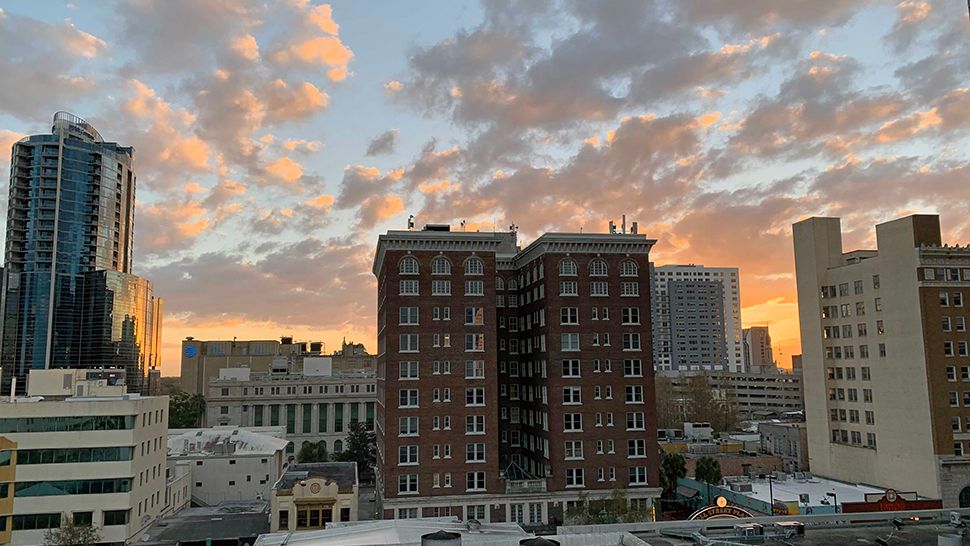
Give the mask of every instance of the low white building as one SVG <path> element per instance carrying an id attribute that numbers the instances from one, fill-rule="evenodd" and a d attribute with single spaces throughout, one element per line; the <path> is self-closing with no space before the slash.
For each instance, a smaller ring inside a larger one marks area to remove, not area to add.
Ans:
<path id="1" fill-rule="evenodd" d="M 170 499 L 166 492 L 165 441 L 167 432 L 168 396 L 144 397 L 124 392 L 124 383 L 105 378 L 98 370 L 33 370 L 28 377 L 28 397 L 0 399 L 0 544 L 35 545 L 44 543 L 44 532 L 68 522 L 97 525 L 105 543 L 124 543 L 138 534 L 168 508 Z"/>
<path id="2" fill-rule="evenodd" d="M 358 498 L 359 494 L 357 466 L 355 462 L 328 462 L 324 463 L 292 464 L 273 487 L 271 503 L 271 531 L 301 531 L 324 528 L 334 522 L 349 522 L 358 520 Z"/>
<path id="3" fill-rule="evenodd" d="M 280 426 L 255 430 L 237 427 L 215 427 L 206 429 L 181 429 L 171 431 L 168 438 L 168 467 L 177 472 L 182 467 L 187 467 L 192 476 L 191 483 L 192 502 L 205 506 L 211 506 L 227 501 L 241 500 L 268 499 L 273 486 L 287 465 L 286 448 L 288 441 L 282 438 L 284 431 Z"/>

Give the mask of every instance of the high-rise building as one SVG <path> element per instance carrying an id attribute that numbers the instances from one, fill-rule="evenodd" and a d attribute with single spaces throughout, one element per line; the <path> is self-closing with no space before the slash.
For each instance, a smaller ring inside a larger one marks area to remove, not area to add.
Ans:
<path id="1" fill-rule="evenodd" d="M 146 368 L 157 365 L 161 301 L 152 295 L 150 283 L 131 274 L 132 236 L 136 181 L 133 166 L 134 149 L 105 141 L 89 123 L 66 112 L 56 113 L 51 133 L 26 137 L 13 145 L 12 153 L 2 297 L 2 335 L 0 339 L 0 362 L 7 373 L 4 381 L 15 375 L 23 386 L 29 369 L 93 367 L 123 365 L 128 371 L 128 387 L 140 391 Z"/>
<path id="2" fill-rule="evenodd" d="M 517 246 L 516 233 L 451 232 L 447 226 L 428 226 L 422 231 L 392 231 L 379 237 L 373 271 L 378 280 L 378 496 L 384 518 L 453 515 L 485 521 L 514 521 L 526 524 L 562 522 L 565 510 L 583 494 L 602 499 L 618 488 L 642 508 L 659 494 L 656 425 L 647 267 L 652 240 L 637 234 L 544 234 L 522 250 Z"/>
<path id="3" fill-rule="evenodd" d="M 913 215 L 875 226 L 877 249 L 843 252 L 839 218 L 810 218 L 794 224 L 794 243 L 810 465 L 813 472 L 831 478 L 871 484 L 943 499 L 945 507 L 970 506 L 970 351 L 965 298 L 970 297 L 970 247 L 943 245 L 938 215 Z"/>
<path id="4" fill-rule="evenodd" d="M 716 268 L 693 265 L 667 265 L 651 268 L 651 288 L 653 292 L 653 313 L 654 361 L 657 370 L 670 371 L 707 369 L 739 372 L 748 371 L 744 368 L 738 268 Z"/>
<path id="5" fill-rule="evenodd" d="M 769 331 L 767 326 L 754 326 L 742 330 L 743 344 L 744 370 L 754 373 L 771 373 L 777 371 L 777 366 L 774 361 L 773 353 Z"/>

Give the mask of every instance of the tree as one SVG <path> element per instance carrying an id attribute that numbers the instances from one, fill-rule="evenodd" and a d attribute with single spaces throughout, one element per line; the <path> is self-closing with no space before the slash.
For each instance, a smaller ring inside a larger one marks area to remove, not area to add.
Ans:
<path id="1" fill-rule="evenodd" d="M 686 476 L 687 474 L 685 458 L 680 454 L 674 453 L 664 455 L 661 461 L 660 476 L 661 486 L 663 490 L 663 496 L 669 498 L 674 496 L 677 488 L 677 480 Z"/>
<path id="2" fill-rule="evenodd" d="M 367 483 L 373 480 L 373 468 L 376 463 L 376 437 L 374 432 L 368 430 L 364 422 L 358 422 L 351 425 L 347 437 L 344 450 L 333 455 L 333 460 L 340 461 L 352 461 L 357 463 L 359 476 L 361 481 Z"/>
<path id="3" fill-rule="evenodd" d="M 687 413 L 688 421 L 695 422 L 706 422 L 710 423 L 714 432 L 730 431 L 737 427 L 737 417 L 734 403 L 728 396 L 724 395 L 714 388 L 705 370 L 687 378 L 685 397 L 687 405 Z"/>
<path id="4" fill-rule="evenodd" d="M 206 401 L 203 395 L 199 394 L 190 394 L 184 391 L 178 391 L 170 395 L 169 406 L 169 429 L 189 428 L 201 426 L 202 418 L 205 412 L 206 406 Z"/>
<path id="5" fill-rule="evenodd" d="M 330 460 L 325 441 L 321 441 L 319 442 L 305 442 L 301 448 L 297 457 L 298 461 L 301 463 L 324 462 Z"/>
<path id="6" fill-rule="evenodd" d="M 698 458 L 695 469 L 695 479 L 700 482 L 707 484 L 707 497 L 709 503 L 710 501 L 710 485 L 719 483 L 722 477 L 719 461 L 713 457 L 705 457 Z"/>
<path id="7" fill-rule="evenodd" d="M 47 530 L 44 536 L 45 546 L 93 546 L 100 542 L 102 538 L 98 529 L 90 524 L 82 525 L 76 524 L 69 519 L 61 527 Z"/>
<path id="8" fill-rule="evenodd" d="M 623 523 L 648 521 L 650 517 L 649 511 L 631 508 L 624 492 L 619 489 L 613 489 L 609 498 L 603 499 L 590 500 L 588 493 L 584 492 L 580 494 L 578 502 L 568 509 L 565 515 L 566 523 L 570 525 L 585 525 Z"/>

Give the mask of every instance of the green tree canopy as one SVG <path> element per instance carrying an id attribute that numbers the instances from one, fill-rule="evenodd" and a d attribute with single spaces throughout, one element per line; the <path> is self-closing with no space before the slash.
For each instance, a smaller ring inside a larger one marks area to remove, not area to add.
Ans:
<path id="1" fill-rule="evenodd" d="M 351 425 L 347 437 L 343 451 L 333 454 L 333 460 L 340 461 L 352 461 L 357 463 L 359 479 L 363 482 L 369 482 L 373 480 L 373 469 L 376 462 L 376 437 L 374 432 L 368 430 L 364 422 L 358 422 Z"/>
<path id="2" fill-rule="evenodd" d="M 200 394 L 190 394 L 184 391 L 178 391 L 170 395 L 169 406 L 169 429 L 190 428 L 201 426 L 206 407 L 206 401 L 204 396 Z"/>
<path id="3" fill-rule="evenodd" d="M 329 455 L 327 450 L 325 441 L 320 441 L 318 442 L 307 442 L 303 444 L 297 456 L 297 460 L 302 463 L 325 462 L 329 460 Z"/>
<path id="4" fill-rule="evenodd" d="M 661 486 L 663 489 L 663 496 L 670 497 L 675 493 L 677 486 L 677 480 L 687 476 L 686 461 L 682 454 L 673 453 L 664 455 L 661 461 L 660 476 Z"/>
<path id="5" fill-rule="evenodd" d="M 649 521 L 651 517 L 649 511 L 631 508 L 625 494 L 619 489 L 613 489 L 609 498 L 590 500 L 588 493 L 584 492 L 580 494 L 578 501 L 574 506 L 568 509 L 565 515 L 565 522 L 570 525 L 585 525 L 623 523 Z"/>
<path id="6" fill-rule="evenodd" d="M 695 469 L 695 478 L 699 481 L 703 483 L 714 485 L 718 484 L 722 477 L 720 465 L 719 461 L 713 457 L 705 457 L 698 458 Z"/>

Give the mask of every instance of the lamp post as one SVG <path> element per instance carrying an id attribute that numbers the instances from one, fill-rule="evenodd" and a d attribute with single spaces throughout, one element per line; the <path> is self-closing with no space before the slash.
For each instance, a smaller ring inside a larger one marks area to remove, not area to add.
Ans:
<path id="1" fill-rule="evenodd" d="M 834 490 L 830 492 L 826 492 L 825 495 L 833 498 L 833 502 L 835 510 L 835 514 L 840 512 L 839 507 L 837 500 L 837 494 Z"/>
<path id="2" fill-rule="evenodd" d="M 768 474 L 767 477 L 769 485 L 769 495 L 770 515 L 774 516 L 774 509 L 773 486 L 773 474 Z"/>

